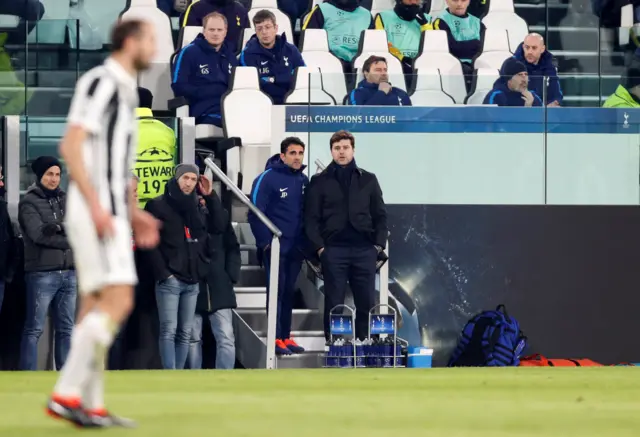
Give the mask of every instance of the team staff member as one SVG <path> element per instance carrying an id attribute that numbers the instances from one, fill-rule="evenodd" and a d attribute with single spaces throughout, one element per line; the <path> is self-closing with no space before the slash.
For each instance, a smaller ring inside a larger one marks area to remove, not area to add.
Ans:
<path id="1" fill-rule="evenodd" d="M 194 0 L 181 17 L 181 27 L 190 26 L 205 26 L 208 16 L 215 12 L 224 16 L 228 26 L 226 34 L 223 38 L 227 46 L 232 53 L 238 52 L 238 41 L 240 41 L 244 29 L 249 27 L 248 11 L 242 4 L 237 1 L 231 0 Z"/>
<path id="2" fill-rule="evenodd" d="M 365 79 L 360 82 L 357 87 L 350 93 L 349 102 L 352 105 L 385 106 L 412 106 L 411 102 L 407 93 L 401 89 L 394 87 L 390 84 L 387 69 L 387 63 L 385 58 L 373 55 L 368 58 L 363 65 L 363 72 Z"/>
<path id="3" fill-rule="evenodd" d="M 522 106 L 527 107 L 538 106 L 542 106 L 542 102 L 539 96 L 533 91 L 528 89 L 529 80 L 527 70 L 524 64 L 512 57 L 504 61 L 500 71 L 500 76 L 495 82 L 492 91 L 486 95 L 483 104 L 495 104 L 499 106 Z"/>
<path id="4" fill-rule="evenodd" d="M 356 336 L 362 340 L 368 336 L 368 317 L 370 309 L 375 305 L 375 276 L 378 257 L 382 257 L 388 236 L 387 217 L 381 189 L 375 175 L 357 167 L 354 157 L 355 139 L 348 131 L 338 131 L 329 139 L 333 161 L 324 171 L 312 178 L 305 198 L 304 219 L 305 232 L 313 248 L 320 257 L 325 284 L 324 324 L 325 338 L 329 339 L 329 312 L 337 305 L 344 303 L 348 283 L 353 293 L 356 309 Z"/>
<path id="5" fill-rule="evenodd" d="M 563 100 L 563 96 L 556 68 L 553 62 L 553 56 L 546 48 L 543 37 L 537 33 L 530 33 L 518 47 L 515 52 L 514 57 L 525 65 L 527 69 L 529 80 L 529 88 L 539 96 L 545 96 L 546 90 L 546 100 L 549 106 L 560 106 Z"/>
<path id="6" fill-rule="evenodd" d="M 164 193 L 166 182 L 173 177 L 174 159 L 176 152 L 176 139 L 175 132 L 161 121 L 154 119 L 152 111 L 153 95 L 147 88 L 138 88 L 139 106 L 136 110 L 136 114 L 138 121 L 138 138 L 136 162 L 134 172 L 137 179 L 137 197 L 139 206 L 143 209 L 148 201 Z"/>
<path id="7" fill-rule="evenodd" d="M 278 304 L 276 328 L 276 353 L 286 355 L 293 353 L 300 353 L 304 351 L 291 337 L 291 324 L 295 286 L 302 264 L 302 232 L 303 219 L 302 214 L 304 190 L 308 183 L 308 178 L 303 172 L 306 167 L 302 163 L 306 146 L 298 137 L 288 137 L 281 142 L 281 153 L 270 158 L 263 173 L 257 177 L 252 186 L 251 200 L 283 233 L 281 238 L 278 292 Z M 270 246 L 272 239 L 271 231 L 260 221 L 256 215 L 250 212 L 249 221 L 259 253 L 261 253 L 267 275 L 267 287 L 269 286 L 268 273 L 270 269 L 271 255 Z"/>
<path id="8" fill-rule="evenodd" d="M 260 10 L 252 19 L 256 33 L 248 42 L 240 57 L 240 65 L 255 67 L 258 71 L 260 79 L 260 86 L 263 92 L 270 96 L 275 104 L 283 104 L 285 96 L 291 87 L 295 68 L 305 65 L 300 52 L 293 44 L 287 42 L 284 34 L 278 36 L 278 28 L 275 15 L 267 10 Z"/>

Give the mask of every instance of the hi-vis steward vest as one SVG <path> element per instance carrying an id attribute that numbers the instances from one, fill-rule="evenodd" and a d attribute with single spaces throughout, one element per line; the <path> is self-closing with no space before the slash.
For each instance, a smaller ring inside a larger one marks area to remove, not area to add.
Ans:
<path id="1" fill-rule="evenodd" d="M 318 6 L 324 17 L 324 28 L 327 32 L 329 43 L 329 48 L 331 52 L 340 58 L 346 61 L 351 61 L 357 53 L 362 30 L 368 29 L 371 23 L 371 15 L 369 11 L 362 7 L 358 7 L 352 12 L 342 10 L 328 3 L 322 3 Z"/>
<path id="2" fill-rule="evenodd" d="M 137 108 L 136 113 L 138 120 L 138 138 L 136 162 L 134 172 L 139 177 L 138 192 L 138 205 L 143 208 L 148 201 L 160 195 L 164 194 L 167 181 L 173 176 L 176 163 L 176 139 L 174 131 L 159 120 L 153 119 L 152 111 L 147 108 Z"/>
<path id="3" fill-rule="evenodd" d="M 420 46 L 422 32 L 421 27 L 417 20 L 407 21 L 402 19 L 392 10 L 386 10 L 379 13 L 385 30 L 387 35 L 387 40 L 405 56 L 411 58 L 416 58 L 418 54 Z M 431 23 L 431 16 L 424 14 L 425 19 Z"/>

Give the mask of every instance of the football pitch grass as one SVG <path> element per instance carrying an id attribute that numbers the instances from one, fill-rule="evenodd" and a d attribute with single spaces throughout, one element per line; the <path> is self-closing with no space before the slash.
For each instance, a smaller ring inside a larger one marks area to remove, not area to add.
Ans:
<path id="1" fill-rule="evenodd" d="M 285 437 L 343 436 L 356 437 L 405 437 L 409 436 L 472 437 L 576 436 L 619 437 L 640 435 L 640 372 L 634 368 L 609 367 L 603 368 L 419 369 L 360 369 L 193 371 L 148 371 L 110 372 L 107 376 L 107 403 L 115 413 L 138 420 L 138 429 L 77 430 L 44 414 L 45 401 L 57 375 L 51 372 L 0 372 L 0 437 L 66 436 L 84 433 L 98 433 L 105 436 L 162 437 L 248 436 Z"/>

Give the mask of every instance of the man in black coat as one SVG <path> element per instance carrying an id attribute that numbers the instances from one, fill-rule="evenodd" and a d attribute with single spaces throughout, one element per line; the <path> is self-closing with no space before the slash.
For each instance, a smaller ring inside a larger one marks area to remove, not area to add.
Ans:
<path id="1" fill-rule="evenodd" d="M 379 184 L 375 175 L 357 167 L 354 157 L 355 139 L 348 131 L 338 131 L 329 139 L 333 161 L 324 171 L 312 178 L 306 194 L 304 217 L 305 231 L 312 247 L 319 257 L 322 265 L 325 298 L 324 321 L 325 338 L 329 338 L 329 312 L 337 305 L 343 304 L 348 283 L 352 290 L 356 307 L 356 336 L 363 340 L 368 334 L 368 313 L 375 304 L 375 276 L 378 257 L 382 257 L 388 236 L 386 209 Z"/>
<path id="2" fill-rule="evenodd" d="M 5 282 L 9 282 L 13 274 L 15 266 L 13 262 L 15 259 L 14 255 L 15 251 L 14 233 L 10 217 L 8 213 L 7 203 L 4 198 L 5 194 L 4 180 L 3 179 L 2 168 L 0 165 L 0 311 L 1 309 L 4 296 Z"/>
<path id="3" fill-rule="evenodd" d="M 210 256 L 209 268 L 205 279 L 201 281 L 191 339 L 188 361 L 190 369 L 201 369 L 203 360 L 202 355 L 202 342 L 203 320 L 208 319 L 216 344 L 216 350 L 215 369 L 233 369 L 235 365 L 235 338 L 233 328 L 233 311 L 237 306 L 234 285 L 239 280 L 241 264 L 241 258 L 240 247 L 228 213 L 223 207 L 221 202 L 215 192 L 211 191 L 210 198 L 207 202 L 203 197 L 200 203 L 202 212 L 208 217 L 209 229 L 208 249 Z"/>
<path id="4" fill-rule="evenodd" d="M 66 202 L 66 193 L 59 188 L 62 166 L 55 157 L 43 156 L 33 161 L 32 168 L 37 181 L 29 188 L 19 204 L 18 220 L 23 232 L 25 248 L 25 280 L 27 288 L 27 302 L 26 317 L 21 346 L 21 369 L 26 370 L 37 370 L 37 344 L 43 330 L 49 308 L 52 303 L 55 335 L 55 364 L 58 371 L 64 365 L 71 345 L 71 335 L 75 319 L 77 290 L 75 269 L 72 254 L 63 225 Z"/>

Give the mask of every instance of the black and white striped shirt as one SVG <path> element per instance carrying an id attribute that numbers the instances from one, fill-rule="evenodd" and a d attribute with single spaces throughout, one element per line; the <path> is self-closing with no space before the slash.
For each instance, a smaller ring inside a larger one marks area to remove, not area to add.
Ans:
<path id="1" fill-rule="evenodd" d="M 68 117 L 68 124 L 79 126 L 86 130 L 88 135 L 82 147 L 83 158 L 86 170 L 97 192 L 102 206 L 113 214 L 122 217 L 128 216 L 127 201 L 128 185 L 131 178 L 131 173 L 135 160 L 135 150 L 137 142 L 137 122 L 135 116 L 135 109 L 138 105 L 137 86 L 136 80 L 114 59 L 108 58 L 103 65 L 92 69 L 82 76 L 76 85 L 75 91 Z"/>

